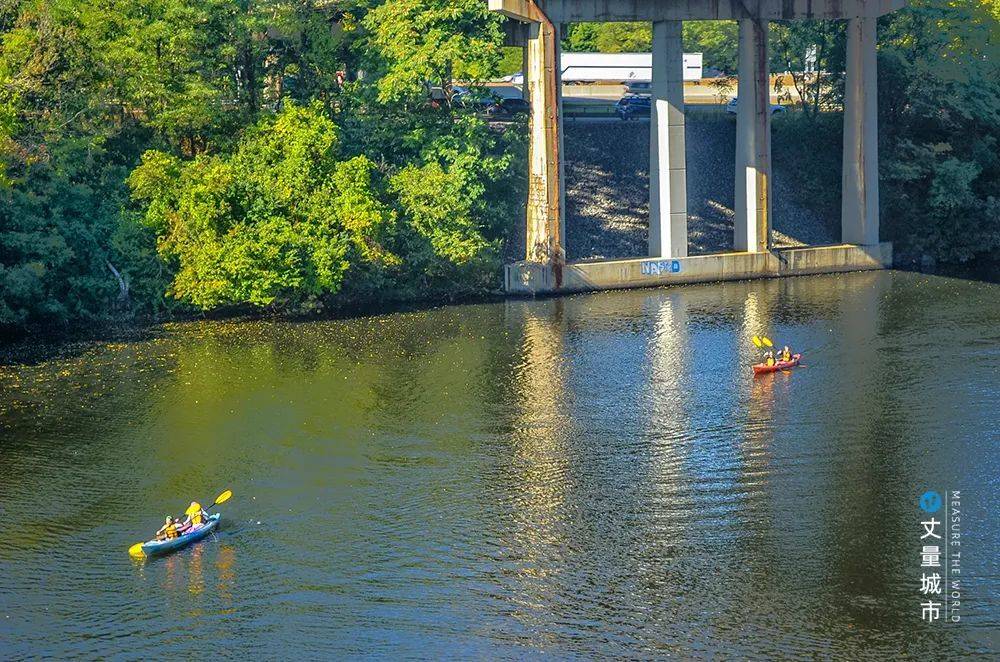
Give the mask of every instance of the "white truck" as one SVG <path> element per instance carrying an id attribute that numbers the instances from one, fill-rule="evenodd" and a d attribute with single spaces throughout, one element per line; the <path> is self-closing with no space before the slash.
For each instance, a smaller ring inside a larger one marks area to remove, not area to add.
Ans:
<path id="1" fill-rule="evenodd" d="M 620 53 L 616 54 L 596 53 L 564 53 L 561 58 L 562 82 L 567 83 L 598 82 L 607 82 L 628 84 L 633 83 L 649 83 L 652 79 L 652 55 L 648 53 Z M 703 53 L 683 53 L 683 81 L 696 81 L 701 79 L 703 74 Z"/>
<path id="2" fill-rule="evenodd" d="M 625 84 L 639 89 L 645 84 L 647 88 L 652 79 L 651 53 L 619 53 L 615 54 L 597 53 L 571 53 L 563 52 L 561 58 L 562 83 L 592 83 L 605 82 Z M 683 53 L 683 81 L 697 81 L 703 78 L 703 53 Z M 523 85 L 523 73 L 520 72 L 502 79 L 515 85 Z"/>

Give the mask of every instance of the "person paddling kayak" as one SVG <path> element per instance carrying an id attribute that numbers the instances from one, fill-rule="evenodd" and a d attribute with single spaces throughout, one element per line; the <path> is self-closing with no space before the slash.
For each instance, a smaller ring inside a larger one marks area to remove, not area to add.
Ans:
<path id="1" fill-rule="evenodd" d="M 185 512 L 187 519 L 182 523 L 179 518 L 165 517 L 165 523 L 157 532 L 153 540 L 133 544 L 128 550 L 130 557 L 141 559 L 151 555 L 163 554 L 178 549 L 210 535 L 219 525 L 221 514 L 217 513 L 209 515 L 207 511 L 229 500 L 233 494 L 231 490 L 222 492 L 206 510 L 194 500 Z"/>
<path id="2" fill-rule="evenodd" d="M 199 503 L 193 501 L 185 512 L 186 518 L 183 522 L 178 518 L 167 516 L 165 519 L 165 524 L 156 533 L 155 540 L 172 540 L 202 526 L 208 517 L 208 513 L 203 509 Z"/>
<path id="3" fill-rule="evenodd" d="M 166 540 L 173 539 L 178 537 L 178 528 L 176 519 L 168 515 L 165 519 L 165 524 L 156 532 L 155 537 L 156 540 Z"/>
<path id="4" fill-rule="evenodd" d="M 185 512 L 187 518 L 183 524 L 184 529 L 187 530 L 199 527 L 202 525 L 204 520 L 208 518 L 208 513 L 204 511 L 198 502 L 192 501 L 190 505 Z"/>
<path id="5" fill-rule="evenodd" d="M 785 350 L 779 352 L 778 361 L 769 351 L 764 362 L 751 366 L 755 374 L 769 373 L 786 370 L 798 366 L 801 358 L 801 354 L 793 354 L 785 361 Z"/>

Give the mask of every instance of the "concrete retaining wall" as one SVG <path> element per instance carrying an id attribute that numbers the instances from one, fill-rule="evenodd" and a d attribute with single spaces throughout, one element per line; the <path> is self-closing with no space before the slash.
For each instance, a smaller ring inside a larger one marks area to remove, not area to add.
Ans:
<path id="1" fill-rule="evenodd" d="M 791 249 L 760 253 L 726 253 L 678 258 L 645 258 L 609 261 L 568 263 L 563 269 L 561 285 L 557 286 L 555 272 L 546 265 L 530 262 L 516 262 L 505 267 L 505 288 L 508 293 L 526 295 L 649 287 L 679 284 L 884 269 L 892 264 L 892 245 L 887 241 L 875 246 L 839 245 Z"/>

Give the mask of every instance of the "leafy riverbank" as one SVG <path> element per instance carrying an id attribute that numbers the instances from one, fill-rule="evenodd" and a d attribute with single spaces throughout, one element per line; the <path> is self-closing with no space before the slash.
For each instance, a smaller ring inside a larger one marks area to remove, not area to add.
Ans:
<path id="1" fill-rule="evenodd" d="M 525 132 L 522 124 L 500 132 L 454 101 L 454 81 L 486 80 L 504 67 L 502 20 L 480 0 L 344 0 L 332 3 L 277 0 L 265 4 L 220 0 L 23 0 L 4 4 L 0 15 L 0 335 L 83 333 L 106 325 L 207 313 L 315 315 L 409 301 L 442 301 L 496 292 L 502 260 L 515 253 L 525 193 Z M 879 48 L 883 234 L 901 250 L 940 263 L 963 263 L 996 254 L 1000 245 L 1000 9 L 990 1 L 919 0 L 880 21 Z M 835 73 L 796 79 L 813 104 L 775 129 L 788 149 L 775 155 L 790 165 L 786 199 L 803 209 L 833 207 L 839 187 L 839 125 L 825 112 L 839 104 L 843 82 Z M 774 23 L 774 67 L 802 71 L 800 43 L 819 44 L 817 69 L 843 72 L 844 30 L 841 22 Z M 729 62 L 728 23 L 717 30 L 691 24 L 685 42 Z M 577 47 L 604 43 L 598 33 L 569 35 Z M 649 27 L 619 25 L 616 34 Z"/>
<path id="2" fill-rule="evenodd" d="M 131 319 L 154 320 L 207 311 L 247 310 L 291 315 L 417 300 L 460 298 L 493 289 L 506 235 L 524 197 L 524 132 L 494 132 L 472 112 L 452 105 L 453 80 L 486 78 L 498 68 L 501 18 L 478 1 L 385 3 L 356 0 L 321 5 L 290 0 L 260 6 L 227 0 L 115 0 L 111 2 L 35 0 L 12 4 L 0 13 L 0 145 L 3 157 L 0 226 L 0 333 L 67 332 Z M 428 99 L 428 84 L 440 86 L 444 95 Z"/>

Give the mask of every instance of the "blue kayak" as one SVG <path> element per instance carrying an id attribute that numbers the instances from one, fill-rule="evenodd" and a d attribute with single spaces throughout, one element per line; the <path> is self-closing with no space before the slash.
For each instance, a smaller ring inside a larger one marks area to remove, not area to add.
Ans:
<path id="1" fill-rule="evenodd" d="M 217 513 L 208 517 L 202 526 L 190 532 L 173 539 L 163 540 L 162 541 L 152 540 L 142 544 L 141 548 L 144 554 L 150 556 L 167 553 L 184 547 L 196 541 L 203 539 L 217 528 L 221 515 Z"/>

